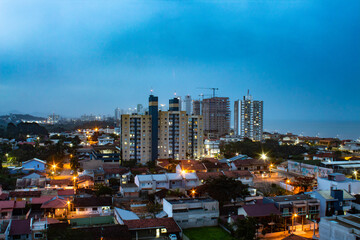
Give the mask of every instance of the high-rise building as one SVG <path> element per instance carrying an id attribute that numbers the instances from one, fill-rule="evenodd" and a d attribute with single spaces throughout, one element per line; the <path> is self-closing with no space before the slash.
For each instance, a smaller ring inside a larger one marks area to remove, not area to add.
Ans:
<path id="1" fill-rule="evenodd" d="M 204 99 L 202 102 L 202 113 L 204 120 L 204 132 L 208 137 L 213 138 L 218 138 L 229 133 L 230 131 L 230 102 L 228 97 L 211 97 L 213 98 Z"/>
<path id="2" fill-rule="evenodd" d="M 159 158 L 169 158 L 176 159 L 199 158 L 202 156 L 204 147 L 203 143 L 204 139 L 203 134 L 203 116 L 188 116 L 185 111 L 179 111 L 178 98 L 170 99 L 169 103 L 171 111 L 158 111 L 157 106 L 158 98 L 151 95 L 149 99 L 149 111 L 147 115 L 127 114 L 121 116 L 121 136 L 122 158 L 123 161 L 135 160 L 139 163 L 144 164 L 149 161 L 153 161 Z"/>
<path id="3" fill-rule="evenodd" d="M 137 114 L 139 114 L 139 115 L 144 113 L 144 109 L 142 104 L 137 104 L 137 108 L 136 111 L 137 109 Z"/>
<path id="4" fill-rule="evenodd" d="M 151 154 L 151 160 L 155 162 L 158 157 L 158 97 L 156 96 L 150 95 L 149 98 L 149 114 L 151 117 L 151 145 L 152 149 Z"/>
<path id="5" fill-rule="evenodd" d="M 199 100 L 194 100 L 193 103 L 193 115 L 201 115 L 201 101 Z"/>
<path id="6" fill-rule="evenodd" d="M 235 122 L 237 122 L 241 125 L 236 129 L 235 134 L 239 135 L 243 138 L 247 138 L 251 139 L 255 141 L 261 141 L 263 133 L 263 101 L 259 101 L 253 100 L 252 96 L 248 94 L 248 95 L 243 97 L 243 100 L 237 100 L 235 104 L 235 113 L 236 111 L 236 106 L 240 107 L 240 112 L 238 108 L 235 118 Z"/>
<path id="7" fill-rule="evenodd" d="M 192 100 L 190 95 L 186 95 L 184 101 L 185 109 L 182 109 L 186 111 L 187 115 L 189 115 L 189 117 L 192 113 L 191 109 L 192 107 Z"/>
<path id="8" fill-rule="evenodd" d="M 234 134 L 236 135 L 240 135 L 240 125 L 239 120 L 240 122 L 239 113 L 240 115 L 239 110 L 239 100 L 238 100 L 234 102 Z"/>
<path id="9" fill-rule="evenodd" d="M 180 111 L 180 102 L 179 98 L 176 97 L 172 99 L 169 99 L 169 111 Z"/>

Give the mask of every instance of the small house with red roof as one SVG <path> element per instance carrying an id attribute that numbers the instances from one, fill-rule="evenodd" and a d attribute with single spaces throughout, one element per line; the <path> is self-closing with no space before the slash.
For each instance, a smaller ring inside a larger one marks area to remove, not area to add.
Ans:
<path id="1" fill-rule="evenodd" d="M 174 220 L 173 218 L 157 218 L 153 219 L 146 219 L 128 220 L 124 220 L 124 225 L 126 225 L 131 233 L 132 239 L 158 238 L 162 237 L 165 238 L 169 236 L 169 234 L 176 234 L 178 239 L 180 239 L 181 228 L 179 226 Z"/>
<path id="2" fill-rule="evenodd" d="M 70 202 L 67 201 L 63 198 L 59 197 L 55 197 L 45 202 L 41 205 L 41 209 L 43 209 L 45 210 L 45 214 L 50 217 L 61 218 L 63 218 L 68 215 L 67 214 L 68 210 L 70 206 Z"/>

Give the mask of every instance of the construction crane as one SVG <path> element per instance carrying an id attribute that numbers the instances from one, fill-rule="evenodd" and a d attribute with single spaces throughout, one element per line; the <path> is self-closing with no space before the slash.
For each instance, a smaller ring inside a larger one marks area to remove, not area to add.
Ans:
<path id="1" fill-rule="evenodd" d="M 216 94 L 215 93 L 216 90 L 219 90 L 219 88 L 197 88 L 200 89 L 209 89 L 213 91 L 213 93 L 212 97 L 215 97 Z"/>

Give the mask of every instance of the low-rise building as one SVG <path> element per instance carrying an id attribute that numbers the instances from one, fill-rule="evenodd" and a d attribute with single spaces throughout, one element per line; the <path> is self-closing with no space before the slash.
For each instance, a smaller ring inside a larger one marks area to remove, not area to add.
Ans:
<path id="1" fill-rule="evenodd" d="M 112 198 L 110 197 L 91 197 L 89 198 L 75 198 L 73 202 L 73 206 L 75 210 L 75 215 L 97 215 L 104 216 L 109 215 L 111 214 L 111 210 L 110 208 L 112 204 Z M 70 214 L 74 215 L 74 212 Z"/>
<path id="2" fill-rule="evenodd" d="M 309 219 L 316 219 L 319 217 L 320 207 L 320 201 L 317 199 L 306 194 L 300 194 L 298 195 L 291 195 L 271 197 L 265 197 L 263 200 L 264 203 L 270 203 L 270 202 L 274 203 L 276 207 L 280 210 L 282 217 L 291 217 L 296 214 L 304 220 L 307 215 Z"/>
<path id="3" fill-rule="evenodd" d="M 355 240 L 359 239 L 360 233 L 360 214 L 356 214 L 352 215 L 350 214 L 345 216 L 336 216 L 326 217 L 322 218 L 319 224 L 319 230 L 320 240 Z"/>
<path id="4" fill-rule="evenodd" d="M 46 162 L 42 160 L 35 158 L 32 159 L 24 162 L 22 162 L 22 170 L 27 172 L 32 171 L 45 171 L 45 168 Z"/>
<path id="5" fill-rule="evenodd" d="M 360 181 L 354 179 L 346 178 L 344 174 L 338 173 L 331 173 L 325 178 L 318 177 L 317 180 L 317 190 L 323 191 L 321 190 L 340 189 L 345 190 L 354 195 L 360 193 Z"/>
<path id="6" fill-rule="evenodd" d="M 209 198 L 190 198 L 188 199 L 174 199 L 176 200 L 163 199 L 163 211 L 166 212 L 167 216 L 173 218 L 181 228 L 187 228 L 209 226 L 215 226 L 218 224 L 219 210 L 219 202 L 213 199 Z"/>
<path id="7" fill-rule="evenodd" d="M 124 197 L 134 198 L 138 198 L 140 194 L 140 191 L 138 187 L 135 183 L 128 183 L 126 184 L 121 184 L 120 187 L 120 194 Z"/>
<path id="8" fill-rule="evenodd" d="M 351 202 L 357 199 L 354 197 L 345 190 L 337 190 L 333 189 L 331 190 L 315 191 L 307 193 L 312 197 L 318 199 L 320 202 L 320 217 L 329 216 L 331 216 L 335 214 L 340 215 L 344 214 L 351 209 Z"/>

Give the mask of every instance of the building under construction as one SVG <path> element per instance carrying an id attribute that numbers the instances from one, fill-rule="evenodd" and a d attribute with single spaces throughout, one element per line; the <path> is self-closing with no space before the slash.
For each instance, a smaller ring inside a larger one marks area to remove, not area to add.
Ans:
<path id="1" fill-rule="evenodd" d="M 202 104 L 202 113 L 204 120 L 204 133 L 210 138 L 218 138 L 224 135 L 229 134 L 230 130 L 230 101 L 228 97 L 215 97 L 215 96 L 211 98 L 203 99 Z"/>

